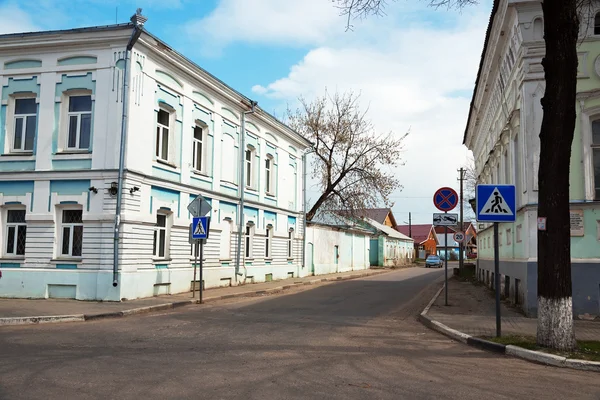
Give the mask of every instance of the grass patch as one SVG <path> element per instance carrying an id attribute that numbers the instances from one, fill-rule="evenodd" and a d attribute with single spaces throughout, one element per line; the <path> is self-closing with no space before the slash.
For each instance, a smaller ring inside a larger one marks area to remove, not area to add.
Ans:
<path id="1" fill-rule="evenodd" d="M 531 336 L 509 335 L 511 336 L 504 336 L 499 338 L 495 337 L 481 337 L 486 340 L 501 344 L 518 346 L 530 350 L 540 351 L 561 356 L 572 359 L 579 359 L 591 361 L 596 361 L 600 362 L 600 341 L 587 341 L 581 340 L 577 341 L 577 346 L 575 351 L 571 352 L 562 352 L 538 346 L 535 337 Z"/>

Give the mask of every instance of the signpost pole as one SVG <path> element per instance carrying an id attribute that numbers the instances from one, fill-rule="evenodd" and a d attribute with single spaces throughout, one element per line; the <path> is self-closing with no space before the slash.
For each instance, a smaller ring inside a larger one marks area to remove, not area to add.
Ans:
<path id="1" fill-rule="evenodd" d="M 500 296 L 500 284 L 499 257 L 499 245 L 498 241 L 499 231 L 499 226 L 498 222 L 494 222 L 494 254 L 495 280 L 494 284 L 495 288 L 496 326 L 496 336 L 499 337 L 501 336 L 501 319 Z"/>
<path id="2" fill-rule="evenodd" d="M 192 289 L 192 298 L 196 297 L 195 296 L 196 286 L 196 270 L 198 262 L 198 241 L 196 240 L 194 244 L 194 253 L 195 257 L 194 270 L 194 275 Z"/>
<path id="3" fill-rule="evenodd" d="M 445 254 L 444 252 L 445 263 L 445 305 L 448 306 L 448 250 L 447 243 L 448 227 L 446 226 L 444 227 L 445 233 Z"/>
<path id="4" fill-rule="evenodd" d="M 200 254 L 199 275 L 199 286 L 200 284 L 199 291 L 199 303 L 202 304 L 203 300 L 203 248 L 205 239 L 202 240 L 200 240 Z"/>

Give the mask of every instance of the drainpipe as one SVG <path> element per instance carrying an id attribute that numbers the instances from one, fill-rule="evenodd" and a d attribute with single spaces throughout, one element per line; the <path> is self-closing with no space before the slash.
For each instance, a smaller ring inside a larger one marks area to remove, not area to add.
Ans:
<path id="1" fill-rule="evenodd" d="M 240 170 L 239 179 L 240 201 L 240 208 L 238 214 L 238 237 L 236 259 L 235 275 L 237 282 L 238 275 L 242 275 L 240 272 L 241 244 L 243 235 L 243 227 L 244 217 L 243 213 L 244 207 L 244 200 L 245 184 L 244 180 L 245 162 L 245 114 L 253 114 L 255 111 L 256 101 L 250 100 L 251 110 L 242 112 L 241 121 L 240 159 Z"/>
<path id="2" fill-rule="evenodd" d="M 130 52 L 143 31 L 143 25 L 148 19 L 141 15 L 141 8 L 138 8 L 135 14 L 130 19 L 133 24 L 133 30 L 125 51 L 122 103 L 123 103 L 122 112 L 120 143 L 119 168 L 118 177 L 117 198 L 115 214 L 114 235 L 113 268 L 113 287 L 118 287 L 118 271 L 119 241 L 121 214 L 124 165 L 127 128 L 127 114 L 129 99 L 129 74 L 131 67 L 128 61 Z"/>

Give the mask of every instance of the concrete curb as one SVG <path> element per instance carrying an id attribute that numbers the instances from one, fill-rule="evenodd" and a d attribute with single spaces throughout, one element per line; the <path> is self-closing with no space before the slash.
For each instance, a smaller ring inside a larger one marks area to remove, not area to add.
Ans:
<path id="1" fill-rule="evenodd" d="M 559 367 L 566 367 L 566 358 L 559 356 L 542 352 L 525 349 L 517 346 L 512 345 L 508 345 L 506 348 L 506 354 L 520 358 L 544 364 L 551 365 Z"/>
<path id="2" fill-rule="evenodd" d="M 568 359 L 564 357 L 542 352 L 525 349 L 518 346 L 510 345 L 505 345 L 478 338 L 453 329 L 427 316 L 428 312 L 439 296 L 445 286 L 444 284 L 421 313 L 418 318 L 425 326 L 442 334 L 452 339 L 480 349 L 523 359 L 529 361 L 558 367 L 600 372 L 600 362 L 596 362 L 576 359 Z"/>
<path id="3" fill-rule="evenodd" d="M 39 324 L 47 323 L 68 322 L 82 322 L 86 320 L 83 314 L 78 314 L 76 315 L 70 315 L 48 316 L 21 317 L 10 317 L 0 318 L 0 326 L 9 325 Z"/>
<path id="4" fill-rule="evenodd" d="M 60 315 L 54 316 L 9 317 L 0 318 L 0 326 L 20 325 L 50 323 L 81 322 L 91 321 L 112 318 L 119 318 L 134 315 L 170 310 L 191 305 L 200 304 L 197 298 L 192 299 L 168 303 L 159 304 L 113 312 L 93 314 Z M 227 299 L 256 296 L 280 292 L 296 287 L 308 285 L 312 285 L 324 282 L 337 282 L 365 277 L 374 276 L 395 271 L 394 269 L 387 269 L 383 270 L 377 270 L 371 273 L 365 272 L 349 275 L 344 277 L 318 278 L 307 281 L 296 282 L 267 289 L 246 291 L 237 293 L 203 298 L 203 304 Z"/>

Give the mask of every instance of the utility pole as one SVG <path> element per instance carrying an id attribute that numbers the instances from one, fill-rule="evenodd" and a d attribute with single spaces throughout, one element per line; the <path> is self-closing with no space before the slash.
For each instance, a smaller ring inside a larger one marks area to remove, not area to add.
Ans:
<path id="1" fill-rule="evenodd" d="M 459 229 L 461 233 L 462 231 L 466 240 L 466 234 L 463 230 L 463 208 L 464 204 L 463 191 L 464 171 L 465 172 L 464 168 L 460 168 L 459 172 L 460 176 L 458 180 L 460 181 L 460 222 Z M 464 248 L 464 241 L 459 243 L 459 270 L 462 270 L 464 265 L 464 260 L 463 256 Z"/>
<path id="2" fill-rule="evenodd" d="M 411 217 L 411 212 L 409 212 L 409 237 L 412 238 Z"/>

